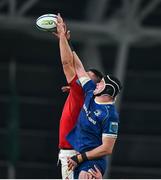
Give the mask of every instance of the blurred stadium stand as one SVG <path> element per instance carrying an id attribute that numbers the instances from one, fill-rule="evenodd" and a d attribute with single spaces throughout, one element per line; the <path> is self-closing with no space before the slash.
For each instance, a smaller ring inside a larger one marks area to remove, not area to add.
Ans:
<path id="1" fill-rule="evenodd" d="M 58 146 L 58 134 L 59 120 L 66 95 L 61 93 L 60 89 L 66 82 L 63 73 L 60 61 L 58 42 L 50 33 L 40 32 L 35 26 L 35 21 L 38 16 L 48 13 L 56 13 L 60 12 L 65 19 L 72 33 L 72 40 L 75 48 L 82 59 L 86 67 L 96 67 L 106 73 L 113 73 L 121 79 L 124 84 L 123 91 L 117 105 L 120 112 L 120 122 L 121 120 L 119 135 L 111 161 L 109 176 L 111 178 L 161 178 L 161 109 L 161 50 L 161 0 L 81 0 L 77 1 L 73 0 L 1 0 L 0 5 L 0 110 L 0 178 L 36 178 L 40 179 L 61 178 L 60 173 L 60 169 L 57 165 Z M 10 145 L 10 142 L 16 144 L 18 146 Z"/>

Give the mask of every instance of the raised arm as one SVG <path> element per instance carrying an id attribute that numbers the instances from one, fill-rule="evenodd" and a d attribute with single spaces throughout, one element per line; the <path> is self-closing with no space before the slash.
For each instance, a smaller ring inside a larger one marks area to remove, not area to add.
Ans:
<path id="1" fill-rule="evenodd" d="M 74 62 L 75 68 L 76 73 L 79 79 L 83 77 L 85 77 L 89 78 L 89 77 L 86 71 L 85 70 L 83 65 L 81 61 L 75 52 L 73 51 Z"/>
<path id="2" fill-rule="evenodd" d="M 66 77 L 68 83 L 72 82 L 71 81 L 74 77 L 76 75 L 73 61 L 73 54 L 68 42 L 67 38 L 66 37 L 66 27 L 64 23 L 62 18 L 61 18 L 60 14 L 58 14 L 57 23 L 57 33 L 52 33 L 54 34 L 59 38 L 59 42 L 60 52 L 61 60 L 63 68 L 64 73 Z"/>

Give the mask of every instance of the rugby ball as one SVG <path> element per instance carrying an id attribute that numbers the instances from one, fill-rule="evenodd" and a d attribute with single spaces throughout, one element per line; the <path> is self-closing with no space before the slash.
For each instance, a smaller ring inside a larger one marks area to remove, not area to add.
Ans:
<path id="1" fill-rule="evenodd" d="M 56 29 L 57 15 L 53 14 L 46 14 L 41 16 L 38 18 L 37 17 L 36 24 L 37 28 L 44 31 L 54 31 L 55 27 Z"/>

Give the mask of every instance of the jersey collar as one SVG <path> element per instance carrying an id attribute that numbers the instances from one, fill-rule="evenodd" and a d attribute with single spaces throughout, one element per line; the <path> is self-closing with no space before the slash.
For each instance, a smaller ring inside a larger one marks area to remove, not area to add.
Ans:
<path id="1" fill-rule="evenodd" d="M 116 102 L 113 101 L 107 102 L 99 102 L 95 99 L 94 98 L 95 103 L 100 104 L 104 104 L 108 105 L 108 104 L 112 105 Z"/>

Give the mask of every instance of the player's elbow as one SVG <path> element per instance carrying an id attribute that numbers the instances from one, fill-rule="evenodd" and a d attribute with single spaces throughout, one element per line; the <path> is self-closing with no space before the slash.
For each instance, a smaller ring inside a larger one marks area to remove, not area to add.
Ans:
<path id="1" fill-rule="evenodd" d="M 112 153 L 112 149 L 111 148 L 107 148 L 103 150 L 103 154 L 106 155 L 111 155 Z"/>
<path id="2" fill-rule="evenodd" d="M 111 155 L 112 153 L 112 149 L 109 149 L 106 151 L 107 155 Z"/>

